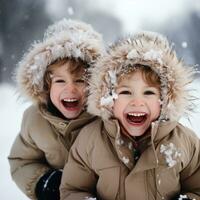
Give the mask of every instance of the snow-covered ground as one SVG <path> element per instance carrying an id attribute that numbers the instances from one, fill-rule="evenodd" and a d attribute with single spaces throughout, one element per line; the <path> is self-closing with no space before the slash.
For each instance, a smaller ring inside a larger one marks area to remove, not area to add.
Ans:
<path id="1" fill-rule="evenodd" d="M 21 192 L 19 190 L 15 184 L 11 179 L 11 177 L 9 171 L 9 166 L 7 158 L 8 155 L 12 144 L 20 128 L 22 117 L 23 112 L 28 105 L 28 103 L 23 103 L 22 101 L 18 100 L 18 97 L 15 90 L 12 86 L 8 85 L 0 85 L 0 92 L 1 96 L 0 101 L 0 120 L 1 124 L 0 141 L 0 163 L 1 167 L 0 174 L 1 179 L 0 183 L 1 193 L 1 199 L 4 200 L 12 199 L 19 200 L 27 200 L 28 198 Z"/>
<path id="2" fill-rule="evenodd" d="M 19 190 L 15 184 L 11 179 L 9 171 L 9 166 L 7 158 L 12 144 L 15 137 L 19 131 L 23 112 L 27 106 L 28 107 L 29 103 L 25 103 L 19 99 L 14 87 L 10 85 L 0 85 L 0 92 L 1 96 L 0 103 L 0 114 L 1 130 L 0 134 L 1 138 L 0 143 L 0 163 L 1 167 L 0 174 L 1 179 L 0 183 L 1 193 L 1 199 L 6 200 L 6 199 L 27 200 L 28 198 Z M 191 118 L 191 124 L 185 119 L 181 120 L 184 124 L 191 128 L 200 136 L 200 113 L 195 113 Z M 200 93 L 200 82 L 196 82 L 194 86 Z"/>

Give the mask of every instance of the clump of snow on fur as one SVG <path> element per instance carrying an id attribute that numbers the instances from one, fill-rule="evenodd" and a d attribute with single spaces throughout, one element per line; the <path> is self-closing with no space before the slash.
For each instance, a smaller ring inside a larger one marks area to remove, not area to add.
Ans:
<path id="1" fill-rule="evenodd" d="M 64 54 L 65 50 L 63 46 L 58 44 L 54 46 L 48 49 L 51 50 L 53 56 L 54 55 L 56 57 L 64 57 Z"/>
<path id="2" fill-rule="evenodd" d="M 161 65 L 163 65 L 162 59 L 163 55 L 162 56 L 162 51 L 158 51 L 151 49 L 151 50 L 147 52 L 142 56 L 144 56 L 144 60 L 152 60 L 156 61 Z"/>
<path id="3" fill-rule="evenodd" d="M 110 105 L 112 106 L 113 104 L 113 100 L 118 98 L 118 96 L 115 92 L 114 94 L 104 97 L 101 98 L 100 102 L 101 106 L 105 106 Z"/>
<path id="4" fill-rule="evenodd" d="M 141 56 L 143 56 L 141 57 L 145 60 L 152 60 L 156 61 L 161 65 L 163 65 L 162 59 L 163 55 L 162 51 L 155 50 L 151 49 L 152 50 L 148 51 L 141 55 L 139 57 L 138 52 L 134 49 L 132 50 L 128 53 L 126 57 L 129 59 L 136 59 Z"/>
<path id="5" fill-rule="evenodd" d="M 129 59 L 134 59 L 138 57 L 138 54 L 136 50 L 134 49 L 132 50 L 128 53 L 126 57 Z"/>
<path id="6" fill-rule="evenodd" d="M 34 58 L 34 64 L 30 66 L 30 71 L 32 74 L 32 84 L 40 85 L 41 83 L 42 78 L 43 80 L 44 71 L 45 73 L 45 68 L 42 66 L 47 65 L 48 65 L 48 62 L 47 57 L 45 53 L 41 53 L 37 55 Z"/>
<path id="7" fill-rule="evenodd" d="M 180 150 L 177 149 L 173 143 L 168 143 L 170 144 L 164 145 L 162 144 L 160 147 L 160 153 L 164 154 L 166 162 L 169 167 L 174 167 L 172 166 L 176 165 L 177 161 L 177 158 L 181 156 Z"/>
<path id="8" fill-rule="evenodd" d="M 112 106 L 114 102 L 114 100 L 118 98 L 118 96 L 115 92 L 114 89 L 114 85 L 115 87 L 117 83 L 116 72 L 114 71 L 109 70 L 108 73 L 108 77 L 110 84 L 111 87 L 109 92 L 108 90 L 106 94 L 104 95 L 106 96 L 101 97 L 100 102 L 101 106 Z"/>
<path id="9" fill-rule="evenodd" d="M 108 73 L 110 77 L 111 83 L 112 85 L 116 85 L 117 83 L 116 72 L 112 70 L 109 70 Z"/>

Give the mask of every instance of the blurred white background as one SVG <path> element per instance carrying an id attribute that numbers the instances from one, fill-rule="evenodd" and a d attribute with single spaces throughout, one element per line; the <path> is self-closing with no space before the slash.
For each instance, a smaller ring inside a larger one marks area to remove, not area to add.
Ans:
<path id="1" fill-rule="evenodd" d="M 200 50 L 200 41 L 199 37 L 200 29 L 200 0 L 153 0 L 149 1 L 145 0 L 54 0 L 18 0 L 12 1 L 0 0 L 0 92 L 1 96 L 0 103 L 0 119 L 1 123 L 0 142 L 0 163 L 1 167 L 0 174 L 1 180 L 0 184 L 2 200 L 12 199 L 19 200 L 26 200 L 27 198 L 20 191 L 12 181 L 9 172 L 9 167 L 7 159 L 11 146 L 15 138 L 19 131 L 23 112 L 30 103 L 26 103 L 19 99 L 12 76 L 16 65 L 33 41 L 42 39 L 44 31 L 50 24 L 64 17 L 75 19 L 80 19 L 91 24 L 97 30 L 102 33 L 106 43 L 108 44 L 125 35 L 133 33 L 139 30 L 144 30 L 157 31 L 166 35 L 169 39 L 175 43 L 175 48 L 178 52 L 179 56 L 184 57 L 187 63 L 194 65 L 199 63 L 200 57 L 199 48 Z M 184 118 L 180 121 L 191 128 L 200 136 L 200 116 L 197 105 L 197 113 L 191 116 L 189 121 Z M 197 80 L 193 86 L 200 95 L 200 84 L 197 76 Z"/>

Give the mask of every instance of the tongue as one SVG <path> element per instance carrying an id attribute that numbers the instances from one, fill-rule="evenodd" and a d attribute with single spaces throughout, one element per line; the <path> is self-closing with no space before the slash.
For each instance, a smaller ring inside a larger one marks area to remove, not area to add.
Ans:
<path id="1" fill-rule="evenodd" d="M 62 101 L 64 102 L 62 102 L 65 107 L 68 108 L 73 108 L 78 106 L 78 101 L 70 102 Z"/>
<path id="2" fill-rule="evenodd" d="M 141 123 L 147 118 L 144 116 L 128 116 L 129 121 L 130 121 L 134 123 Z"/>

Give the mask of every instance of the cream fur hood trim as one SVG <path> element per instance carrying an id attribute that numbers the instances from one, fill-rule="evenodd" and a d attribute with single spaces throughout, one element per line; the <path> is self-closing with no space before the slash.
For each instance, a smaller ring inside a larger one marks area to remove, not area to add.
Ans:
<path id="1" fill-rule="evenodd" d="M 19 62 L 16 74 L 16 77 L 20 93 L 26 96 L 34 102 L 38 102 L 40 94 L 43 89 L 43 79 L 47 66 L 59 58 L 63 58 L 67 57 L 72 58 L 79 58 L 88 63 L 88 64 L 92 64 L 99 56 L 103 54 L 104 50 L 102 36 L 98 33 L 88 24 L 78 21 L 64 19 L 48 27 L 47 31 L 45 32 L 43 41 L 39 41 L 33 44 L 29 51 L 24 55 L 22 60 Z"/>
<path id="2" fill-rule="evenodd" d="M 188 88 L 189 84 L 192 82 L 195 71 L 193 67 L 185 65 L 182 60 L 178 59 L 175 52 L 169 44 L 166 38 L 159 34 L 151 32 L 142 32 L 137 34 L 132 37 L 120 40 L 112 46 L 110 48 L 107 55 L 97 61 L 94 69 L 92 69 L 92 74 L 90 86 L 90 94 L 88 100 L 88 111 L 92 114 L 100 116 L 104 119 L 109 119 L 112 115 L 112 107 L 114 99 L 117 98 L 115 91 L 117 84 L 116 78 L 118 74 L 122 73 L 125 66 L 132 66 L 135 64 L 142 64 L 148 66 L 159 75 L 161 82 L 161 87 L 162 109 L 160 119 L 163 120 L 176 120 L 184 114 L 192 110 L 193 103 L 191 100 L 190 92 Z"/>

